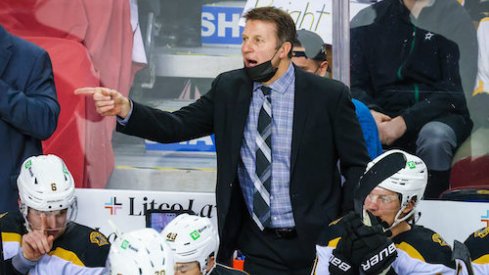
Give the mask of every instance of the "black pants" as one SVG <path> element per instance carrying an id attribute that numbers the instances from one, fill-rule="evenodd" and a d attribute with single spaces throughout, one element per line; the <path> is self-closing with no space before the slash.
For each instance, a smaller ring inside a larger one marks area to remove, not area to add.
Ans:
<path id="1" fill-rule="evenodd" d="M 300 240 L 298 236 L 290 238 L 282 238 L 269 231 L 261 231 L 250 218 L 248 214 L 243 216 L 243 225 L 238 242 L 239 249 L 245 256 L 245 263 L 244 268 L 249 274 L 254 275 L 310 275 L 315 257 L 315 249 L 314 245 L 307 247 Z"/>

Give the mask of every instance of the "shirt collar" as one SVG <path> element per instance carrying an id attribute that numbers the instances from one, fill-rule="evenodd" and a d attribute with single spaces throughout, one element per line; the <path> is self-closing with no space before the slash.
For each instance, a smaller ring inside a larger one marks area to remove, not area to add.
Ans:
<path id="1" fill-rule="evenodd" d="M 288 90 L 287 88 L 291 85 L 293 80 L 294 80 L 295 75 L 294 74 L 294 67 L 291 61 L 287 70 L 284 75 L 283 75 L 275 81 L 270 85 L 269 86 L 272 90 L 273 91 L 283 94 Z M 263 84 L 264 83 L 257 82 L 253 82 L 253 90 L 254 92 L 260 88 Z"/>

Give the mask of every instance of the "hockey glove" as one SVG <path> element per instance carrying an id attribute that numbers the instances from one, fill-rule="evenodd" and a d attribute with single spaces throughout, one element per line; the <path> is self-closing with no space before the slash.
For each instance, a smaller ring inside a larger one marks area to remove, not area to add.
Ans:
<path id="1" fill-rule="evenodd" d="M 395 245 L 385 236 L 381 226 L 377 225 L 373 227 L 365 226 L 357 213 L 350 213 L 341 220 L 345 227 L 345 231 L 335 250 L 333 250 L 333 254 L 330 260 L 330 274 L 357 274 L 361 271 L 366 274 L 379 274 L 388 269 L 397 256 L 397 251 Z M 339 273 L 338 269 L 344 273 Z M 353 273 L 345 273 L 348 271 Z M 348 266 L 352 268 L 345 268 Z"/>

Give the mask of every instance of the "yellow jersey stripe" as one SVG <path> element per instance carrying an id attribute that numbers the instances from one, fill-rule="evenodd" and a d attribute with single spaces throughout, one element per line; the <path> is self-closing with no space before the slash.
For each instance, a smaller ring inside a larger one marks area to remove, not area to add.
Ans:
<path id="1" fill-rule="evenodd" d="M 74 252 L 64 249 L 60 247 L 57 247 L 56 249 L 50 252 L 49 251 L 49 255 L 58 257 L 79 266 L 84 266 L 83 262 L 82 262 Z"/>
<path id="2" fill-rule="evenodd" d="M 424 258 L 414 247 L 409 244 L 405 242 L 401 242 L 400 244 L 396 245 L 397 248 L 402 250 L 405 252 L 412 258 L 418 259 L 424 262 L 426 262 Z"/>
<path id="3" fill-rule="evenodd" d="M 478 264 L 488 264 L 489 262 L 489 255 L 485 255 L 480 257 L 475 260 L 473 260 L 473 263 Z"/>
<path id="4" fill-rule="evenodd" d="M 5 242 L 16 242 L 21 243 L 22 237 L 20 234 L 16 233 L 6 232 L 2 232 L 2 240 Z"/>
<path id="5" fill-rule="evenodd" d="M 327 246 L 333 248 L 333 249 L 337 247 L 338 243 L 341 238 L 342 237 L 338 237 L 334 239 L 330 241 L 329 241 Z"/>

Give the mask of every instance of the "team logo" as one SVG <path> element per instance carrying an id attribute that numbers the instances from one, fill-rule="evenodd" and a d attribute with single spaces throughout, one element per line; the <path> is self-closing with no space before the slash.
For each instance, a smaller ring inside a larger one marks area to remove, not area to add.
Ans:
<path id="1" fill-rule="evenodd" d="M 117 201 L 117 197 L 111 197 L 110 201 L 105 203 L 105 204 L 104 208 L 109 209 L 110 213 L 110 215 L 115 215 L 117 214 L 117 210 L 122 209 L 122 203 L 118 203 Z"/>
<path id="2" fill-rule="evenodd" d="M 489 227 L 485 227 L 485 228 L 478 230 L 475 232 L 474 233 L 474 237 L 477 238 L 485 238 L 489 233 Z"/>
<path id="3" fill-rule="evenodd" d="M 432 235 L 432 238 L 433 242 L 437 243 L 441 246 L 448 246 L 448 245 L 444 239 L 437 233 L 436 233 Z"/>
<path id="4" fill-rule="evenodd" d="M 90 233 L 90 242 L 98 245 L 99 246 L 108 245 L 109 243 L 106 237 L 101 233 L 97 231 L 94 231 Z"/>
<path id="5" fill-rule="evenodd" d="M 431 40 L 431 38 L 435 35 L 433 33 L 429 32 L 425 34 L 425 40 Z"/>

